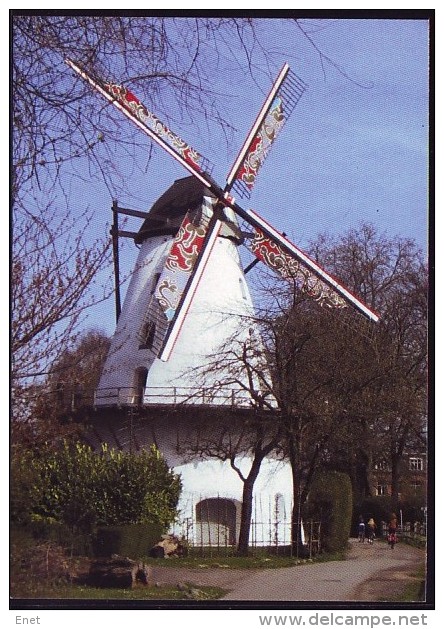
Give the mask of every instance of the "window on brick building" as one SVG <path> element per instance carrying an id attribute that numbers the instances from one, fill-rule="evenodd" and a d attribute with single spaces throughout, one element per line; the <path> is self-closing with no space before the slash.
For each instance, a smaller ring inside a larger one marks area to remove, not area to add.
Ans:
<path id="1" fill-rule="evenodd" d="M 409 460 L 409 469 L 413 471 L 422 471 L 423 469 L 423 459 L 419 457 L 410 457 Z"/>
<path id="2" fill-rule="evenodd" d="M 374 468 L 376 470 L 388 470 L 389 468 L 389 466 L 386 460 L 380 460 L 375 463 Z"/>

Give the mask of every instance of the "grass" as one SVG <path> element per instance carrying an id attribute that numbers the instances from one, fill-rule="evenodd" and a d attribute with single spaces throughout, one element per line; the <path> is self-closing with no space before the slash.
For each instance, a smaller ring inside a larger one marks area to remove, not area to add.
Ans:
<path id="1" fill-rule="evenodd" d="M 213 557 L 191 556 L 178 558 L 160 559 L 153 559 L 145 556 L 142 560 L 149 565 L 162 565 L 162 567 L 181 568 L 212 569 L 214 568 L 223 569 L 260 569 L 269 568 L 271 569 L 295 566 L 299 563 L 310 561 L 311 560 L 298 560 L 294 557 L 275 556 L 262 553 L 253 553 L 246 557 L 228 556 L 211 556 Z"/>
<path id="2" fill-rule="evenodd" d="M 399 590 L 392 596 L 381 599 L 385 602 L 396 603 L 419 602 L 424 600 L 425 592 L 424 594 L 425 574 L 425 567 L 423 566 L 415 572 L 407 574 L 409 580 L 400 586 Z"/>
<path id="3" fill-rule="evenodd" d="M 172 586 L 157 587 L 153 586 L 149 587 L 141 586 L 130 589 L 110 588 L 97 588 L 81 585 L 66 583 L 28 581 L 24 583 L 11 585 L 12 599 L 63 599 L 68 600 L 72 599 L 95 600 L 156 600 L 212 600 L 221 598 L 227 591 L 216 587 L 196 587 L 190 584 L 180 588 Z"/>
<path id="4" fill-rule="evenodd" d="M 217 554 L 208 550 L 204 553 L 199 549 L 195 549 L 191 548 L 187 557 L 176 558 L 172 557 L 168 559 L 154 559 L 150 557 L 143 557 L 142 560 L 149 565 L 159 565 L 159 561 L 163 567 L 199 568 L 203 569 L 208 568 L 253 569 L 262 569 L 266 568 L 273 569 L 289 567 L 309 563 L 313 563 L 342 560 L 345 559 L 346 551 L 335 553 L 322 553 L 317 555 L 312 558 L 299 558 L 293 555 L 285 554 L 278 555 L 263 549 L 252 549 L 248 556 L 244 557 L 236 555 L 234 550 L 231 552 L 227 550 L 222 554 Z"/>
<path id="5" fill-rule="evenodd" d="M 219 599 L 226 591 L 216 587 L 196 587 L 191 582 L 175 586 L 167 585 L 159 586 L 152 584 L 148 586 L 138 585 L 133 588 L 98 588 L 85 585 L 89 567 L 89 559 L 85 557 L 69 557 L 60 546 L 48 543 L 34 545 L 30 542 L 22 545 L 12 544 L 10 595 L 12 599 L 83 599 L 104 600 L 108 599 L 131 600 L 206 600 Z M 183 566 L 178 560 L 177 566 Z"/>
<path id="6" fill-rule="evenodd" d="M 61 547 L 51 542 L 40 543 L 30 539 L 12 542 L 11 553 L 11 583 L 10 592 L 12 599 L 75 599 L 106 600 L 110 599 L 131 600 L 214 600 L 222 597 L 226 591 L 218 587 L 196 586 L 191 583 L 179 584 L 177 586 L 163 585 L 138 586 L 134 588 L 97 588 L 85 585 L 86 581 L 84 577 L 89 571 L 89 561 L 87 557 L 72 557 Z M 289 556 L 272 554 L 263 549 L 254 549 L 246 558 L 227 553 L 215 555 L 213 549 L 210 556 L 202 556 L 200 549 L 192 549 L 187 557 L 156 560 L 149 557 L 141 557 L 140 560 L 149 565 L 185 569 L 245 569 L 258 570 L 283 568 L 312 562 L 342 559 L 343 555 L 332 555 L 322 554 L 313 559 L 305 559 Z"/>

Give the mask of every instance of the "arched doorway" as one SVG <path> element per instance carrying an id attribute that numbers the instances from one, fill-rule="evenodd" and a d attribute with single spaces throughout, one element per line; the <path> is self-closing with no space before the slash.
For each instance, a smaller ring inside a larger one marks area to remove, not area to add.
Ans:
<path id="1" fill-rule="evenodd" d="M 196 519 L 197 537 L 196 541 L 198 545 L 207 546 L 228 546 L 235 545 L 237 540 L 237 532 L 238 508 L 240 505 L 237 501 L 230 499 L 217 497 L 205 499 L 196 504 Z"/>

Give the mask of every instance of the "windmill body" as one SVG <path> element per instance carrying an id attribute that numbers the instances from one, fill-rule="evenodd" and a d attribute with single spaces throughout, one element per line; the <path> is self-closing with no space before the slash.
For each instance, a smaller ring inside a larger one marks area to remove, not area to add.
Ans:
<path id="1" fill-rule="evenodd" d="M 144 372 L 151 367 L 155 357 L 152 351 L 145 349 L 139 349 L 140 345 L 139 332 L 152 290 L 153 283 L 157 268 L 166 255 L 170 238 L 160 236 L 144 243 L 140 250 L 135 268 L 132 275 L 121 314 L 114 334 L 112 338 L 111 345 L 98 387 L 95 394 L 95 405 L 100 406 L 107 406 L 130 403 L 135 403 L 138 389 L 138 374 L 137 369 L 143 368 Z"/>
<path id="2" fill-rule="evenodd" d="M 241 408 L 224 410 L 221 406 L 205 404 L 177 407 L 160 404 L 141 408 L 135 418 L 129 419 L 123 407 L 118 414 L 115 408 L 101 409 L 94 419 L 94 432 L 87 437 L 91 442 L 96 434 L 97 442 L 92 444 L 99 448 L 102 441 L 113 447 L 124 450 L 147 447 L 155 443 L 169 465 L 181 478 L 182 488 L 178 505 L 179 516 L 171 531 L 179 536 L 183 536 L 193 545 L 207 545 L 216 546 L 235 545 L 238 540 L 243 492 L 243 482 L 227 460 L 203 457 L 186 451 L 187 443 L 193 443 L 198 435 L 204 440 L 210 432 L 214 435 L 229 428 L 232 438 L 236 439 L 236 432 L 230 425 L 238 413 L 252 412 Z M 291 514 L 293 501 L 291 468 L 289 463 L 270 456 L 264 460 L 254 486 L 253 501 L 253 520 L 251 524 L 251 543 L 258 546 L 287 545 L 291 539 Z M 251 466 L 251 457 L 247 452 L 236 457 L 236 463 L 243 474 L 248 476 Z"/>
<path id="3" fill-rule="evenodd" d="M 237 341 L 241 340 L 242 334 L 252 334 L 253 303 L 240 261 L 237 242 L 228 232 L 217 237 L 196 290 L 169 360 L 163 361 L 156 357 L 156 328 L 162 325 L 161 313 L 156 308 L 155 289 L 172 246 L 172 242 L 185 213 L 193 206 L 197 212 L 207 211 L 211 215 L 213 199 L 194 178 L 189 177 L 176 182 L 153 207 L 139 233 L 140 250 L 95 397 L 96 406 L 135 404 L 164 404 L 195 403 L 226 404 L 249 405 L 251 398 L 240 386 L 217 386 L 216 382 L 227 382 L 229 375 L 219 371 L 216 376 L 205 372 L 205 365 L 214 362 L 216 353 L 227 344 L 227 340 L 236 335 Z M 204 384 L 199 388 L 197 371 L 204 377 Z"/>

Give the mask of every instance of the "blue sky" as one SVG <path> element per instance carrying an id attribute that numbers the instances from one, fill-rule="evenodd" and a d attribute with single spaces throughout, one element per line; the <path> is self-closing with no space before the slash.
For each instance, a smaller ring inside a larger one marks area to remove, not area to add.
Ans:
<path id="1" fill-rule="evenodd" d="M 316 54 L 295 69 L 310 86 L 300 102 L 264 170 L 258 183 L 257 195 L 265 198 L 264 209 L 271 206 L 277 189 L 279 201 L 274 216 L 301 246 L 320 231 L 340 233 L 364 220 L 372 221 L 380 229 L 415 237 L 422 248 L 426 242 L 427 206 L 427 135 L 428 131 L 427 24 L 393 21 L 346 20 L 331 22 L 316 36 L 319 47 L 344 68 L 351 78 L 368 87 L 360 87 L 328 67 L 325 79 Z"/>
<path id="2" fill-rule="evenodd" d="M 290 22 L 284 23 L 262 19 L 259 26 L 261 35 L 274 51 L 272 66 L 275 76 L 285 61 L 309 86 L 272 149 L 260 174 L 250 201 L 240 200 L 241 206 L 253 208 L 302 248 L 320 233 L 339 235 L 363 221 L 372 222 L 380 232 L 414 238 L 423 251 L 427 248 L 428 224 L 428 135 L 429 131 L 428 22 L 419 20 L 305 20 L 317 47 L 345 72 L 345 76 L 329 63 L 322 64 L 318 53 Z M 214 78 L 214 87 L 236 129 L 228 146 L 216 125 L 209 128 L 203 122 L 192 125 L 180 124 L 173 129 L 215 164 L 214 177 L 223 185 L 229 169 L 271 85 L 270 78 L 258 63 L 254 82 L 247 76 L 241 52 L 233 48 L 225 58 Z M 175 179 L 188 174 L 160 149 L 155 152 L 144 177 L 134 173 L 129 161 L 127 186 L 133 194 L 120 196 L 117 187 L 115 193 L 121 205 L 147 210 Z M 82 195 L 76 202 L 98 208 L 94 227 L 100 235 L 105 234 L 110 220 L 110 193 L 93 182 L 90 190 L 82 186 Z M 91 325 L 98 321 L 110 333 L 114 327 L 112 302 L 92 312 Z M 131 242 L 122 243 L 122 272 L 131 270 L 137 252 Z"/>

